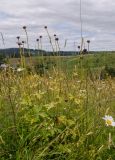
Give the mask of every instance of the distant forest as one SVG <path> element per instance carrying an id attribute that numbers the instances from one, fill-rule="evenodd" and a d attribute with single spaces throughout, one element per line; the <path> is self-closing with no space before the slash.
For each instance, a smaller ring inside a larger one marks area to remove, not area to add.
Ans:
<path id="1" fill-rule="evenodd" d="M 25 57 L 28 57 L 28 52 L 32 53 L 31 54 L 31 56 L 35 56 L 42 55 L 47 56 L 51 55 L 51 56 L 55 55 L 59 54 L 57 55 L 64 56 L 70 56 L 74 55 L 74 56 L 79 54 L 79 52 L 71 51 L 63 51 L 53 52 L 55 53 L 43 50 L 29 49 L 31 50 L 29 50 L 25 48 L 24 51 L 22 48 L 21 53 L 22 55 L 23 53 Z M 19 58 L 20 56 L 20 52 L 19 48 L 9 48 L 7 49 L 0 49 L 0 57 L 5 57 L 3 58 L 7 57 L 14 58 L 12 57 L 16 58 Z M 115 53 L 115 51 L 90 51 L 89 53 L 92 54 L 101 53 Z M 85 51 L 87 52 L 84 52 L 84 54 L 86 54 L 89 52 Z"/>

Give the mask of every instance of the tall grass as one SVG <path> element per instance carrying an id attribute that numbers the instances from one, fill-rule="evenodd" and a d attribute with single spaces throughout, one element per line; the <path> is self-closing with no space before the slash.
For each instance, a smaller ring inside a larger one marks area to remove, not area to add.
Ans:
<path id="1" fill-rule="evenodd" d="M 70 160 L 75 159 L 91 160 L 98 159 L 114 159 L 115 155 L 114 150 L 114 145 L 108 150 L 108 133 L 111 132 L 112 136 L 112 140 L 115 141 L 114 128 L 110 127 L 106 127 L 104 122 L 102 118 L 105 114 L 109 114 L 114 116 L 114 94 L 115 90 L 114 85 L 114 79 L 108 78 L 105 80 L 100 80 L 95 78 L 95 74 L 92 73 L 92 79 L 89 70 L 85 71 L 82 67 L 82 77 L 77 71 L 76 66 L 71 72 L 68 78 L 68 73 L 62 70 L 59 70 L 55 68 L 50 72 L 50 71 L 42 77 L 35 73 L 29 74 L 25 71 L 22 73 L 13 73 L 10 69 L 7 71 L 2 71 L 0 74 L 0 119 L 1 123 L 0 128 L 0 142 L 1 146 L 0 150 L 1 160 L 14 159 L 21 159 L 25 160 L 28 159 L 32 160 L 53 159 L 66 159 Z"/>
<path id="2" fill-rule="evenodd" d="M 98 67 L 95 55 L 87 55 L 75 57 L 65 58 L 58 56 L 50 57 L 51 68 L 49 65 L 47 70 L 45 64 L 49 64 L 49 58 L 42 56 L 44 55 L 38 57 L 39 63 L 44 65 L 43 72 L 41 75 L 39 71 L 33 70 L 28 72 L 28 63 L 25 69 L 20 72 L 11 69 L 10 67 L 5 70 L 0 70 L 0 144 L 0 160 L 50 160 L 102 160 L 114 160 L 115 156 L 115 148 L 114 144 L 115 140 L 114 127 L 110 126 L 107 127 L 102 117 L 106 115 L 110 115 L 114 117 L 115 111 L 115 96 L 115 80 L 109 76 L 101 80 L 99 79 L 100 72 L 104 65 L 108 62 L 109 57 L 103 63 L 102 59 L 98 59 Z M 57 40 L 57 47 L 59 44 Z M 110 138 L 112 143 L 110 145 Z M 54 62 L 55 66 L 51 62 Z"/>

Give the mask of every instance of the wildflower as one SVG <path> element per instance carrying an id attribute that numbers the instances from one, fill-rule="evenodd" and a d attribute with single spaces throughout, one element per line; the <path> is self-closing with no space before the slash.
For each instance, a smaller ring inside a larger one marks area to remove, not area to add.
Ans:
<path id="1" fill-rule="evenodd" d="M 7 64 L 2 64 L 1 63 L 0 68 L 3 68 L 5 69 L 9 66 Z"/>
<path id="2" fill-rule="evenodd" d="M 21 72 L 25 70 L 25 68 L 19 68 L 18 67 L 17 72 Z"/>
<path id="3" fill-rule="evenodd" d="M 55 38 L 56 41 L 60 40 L 58 39 L 60 38 Z"/>
<path id="4" fill-rule="evenodd" d="M 25 26 L 23 26 L 23 28 L 25 31 L 27 27 Z"/>
<path id="5" fill-rule="evenodd" d="M 20 42 L 17 43 L 19 47 L 23 44 Z"/>
<path id="6" fill-rule="evenodd" d="M 47 26 L 46 26 L 43 28 L 47 29 Z"/>
<path id="7" fill-rule="evenodd" d="M 20 36 L 15 37 L 19 40 L 20 38 Z"/>
<path id="8" fill-rule="evenodd" d="M 87 40 L 87 43 L 90 43 L 90 40 Z"/>
<path id="9" fill-rule="evenodd" d="M 24 41 L 22 41 L 22 44 L 27 43 Z"/>
<path id="10" fill-rule="evenodd" d="M 80 46 L 78 46 L 78 49 L 80 49 Z"/>
<path id="11" fill-rule="evenodd" d="M 112 116 L 106 115 L 104 116 L 106 117 L 101 118 L 105 120 L 107 126 L 113 126 L 114 127 L 115 126 L 115 122 Z"/>

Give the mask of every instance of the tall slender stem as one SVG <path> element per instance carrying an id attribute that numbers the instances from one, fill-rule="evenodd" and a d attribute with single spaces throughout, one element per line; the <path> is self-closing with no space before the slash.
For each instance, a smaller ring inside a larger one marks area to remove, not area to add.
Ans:
<path id="1" fill-rule="evenodd" d="M 53 55 L 55 55 L 55 51 L 54 48 L 51 37 L 48 31 L 47 26 L 45 26 L 46 31 L 51 45 L 53 53 Z"/>
<path id="2" fill-rule="evenodd" d="M 83 44 L 83 29 L 82 16 L 82 1 L 80 0 L 80 23 L 81 27 L 80 25 L 81 29 L 80 27 L 81 31 L 81 52 L 82 54 Z"/>
<path id="3" fill-rule="evenodd" d="M 27 30 L 25 28 L 26 37 L 27 41 L 27 44 L 28 54 L 30 58 L 30 52 L 29 43 Z"/>
<path id="4" fill-rule="evenodd" d="M 2 32 L 0 32 L 1 36 L 4 49 L 4 52 L 6 58 L 6 53 L 5 46 L 5 42 L 4 37 Z"/>

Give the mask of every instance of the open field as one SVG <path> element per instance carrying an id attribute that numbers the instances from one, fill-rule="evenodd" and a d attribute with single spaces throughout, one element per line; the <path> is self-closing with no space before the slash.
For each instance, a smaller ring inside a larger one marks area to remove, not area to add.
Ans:
<path id="1" fill-rule="evenodd" d="M 82 66 L 82 68 L 97 68 L 102 68 L 106 66 L 113 67 L 115 67 L 115 54 L 113 53 L 98 54 L 100 53 L 97 54 L 91 54 L 85 55 L 79 56 L 81 55 L 73 56 L 44 56 L 46 57 L 39 56 L 35 57 L 31 57 L 31 65 L 30 62 L 30 58 L 26 57 L 25 60 L 26 66 L 34 65 L 35 66 L 44 62 L 44 64 L 48 66 L 48 64 L 51 69 L 53 65 L 56 65 L 57 67 L 61 67 L 62 71 L 65 68 L 69 71 L 75 67 L 75 64 L 77 68 L 81 68 L 81 64 Z M 13 65 L 20 65 L 20 58 L 11 58 L 9 61 L 10 64 Z"/>
<path id="2" fill-rule="evenodd" d="M 1 0 L 0 7 L 0 160 L 115 160 L 115 0 L 63 0 L 15 0 Z"/>
<path id="3" fill-rule="evenodd" d="M 65 57 L 38 57 L 26 58 L 25 62 L 26 66 L 24 70 L 19 72 L 15 72 L 10 69 L 0 71 L 0 145 L 0 160 L 73 160 L 115 160 L 115 133 L 114 120 L 110 118 L 109 120 L 104 120 L 105 115 L 109 115 L 115 118 L 115 69 L 115 54 L 95 54 L 89 55 Z M 19 59 L 10 59 L 9 62 L 10 65 L 18 64 L 20 67 L 20 63 Z"/>

